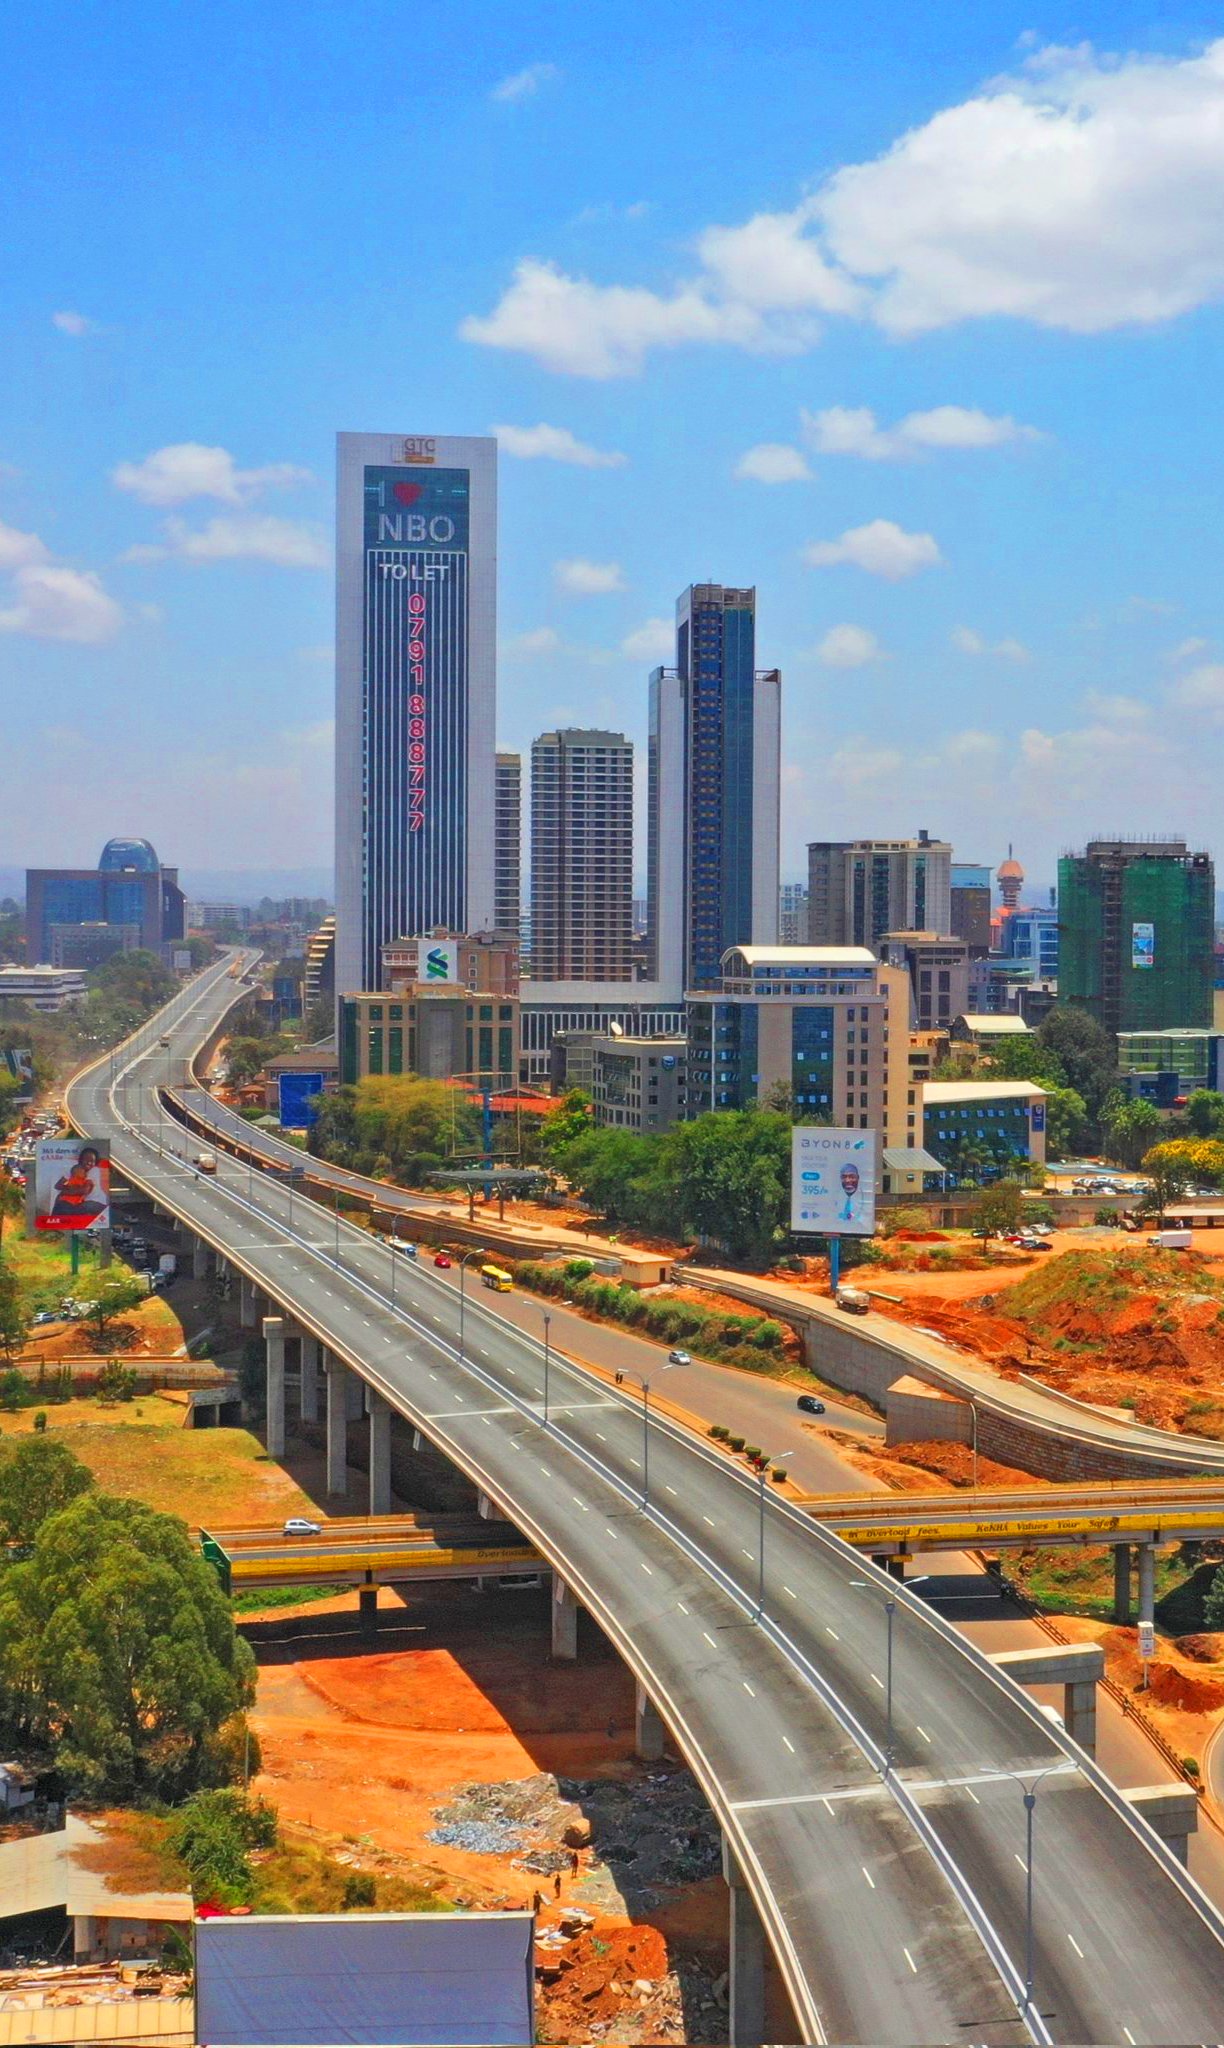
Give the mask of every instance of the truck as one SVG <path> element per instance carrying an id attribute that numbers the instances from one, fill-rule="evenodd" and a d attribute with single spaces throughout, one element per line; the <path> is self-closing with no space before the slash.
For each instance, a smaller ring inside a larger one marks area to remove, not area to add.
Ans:
<path id="1" fill-rule="evenodd" d="M 165 1276 L 166 1282 L 177 1276 L 177 1255 L 173 1253 L 162 1253 L 158 1261 L 158 1269 Z"/>
<path id="2" fill-rule="evenodd" d="M 217 1162 L 215 1153 L 207 1150 L 202 1150 L 196 1154 L 193 1162 L 197 1170 L 203 1174 L 215 1174 L 217 1170 Z"/>
<path id="3" fill-rule="evenodd" d="M 1168 1228 L 1155 1231 L 1151 1241 L 1155 1247 L 1170 1249 L 1190 1249 L 1192 1244 L 1192 1234 L 1190 1228 Z"/>

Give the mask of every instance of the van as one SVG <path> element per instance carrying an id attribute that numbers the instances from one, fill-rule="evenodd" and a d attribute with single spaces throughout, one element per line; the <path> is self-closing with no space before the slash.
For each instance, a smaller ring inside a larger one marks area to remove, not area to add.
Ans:
<path id="1" fill-rule="evenodd" d="M 870 1302 L 868 1295 L 853 1286 L 840 1286 L 835 1297 L 837 1307 L 847 1312 L 857 1314 L 865 1314 L 869 1312 Z"/>
<path id="2" fill-rule="evenodd" d="M 1190 1228 L 1168 1228 L 1155 1232 L 1151 1241 L 1154 1246 L 1169 1249 L 1190 1249 L 1192 1242 L 1192 1234 Z"/>

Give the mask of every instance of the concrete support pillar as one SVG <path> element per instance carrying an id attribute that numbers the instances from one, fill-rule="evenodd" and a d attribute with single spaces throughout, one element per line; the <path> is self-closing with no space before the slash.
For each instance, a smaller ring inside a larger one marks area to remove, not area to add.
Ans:
<path id="1" fill-rule="evenodd" d="M 1094 1680 L 1067 1682 L 1064 1686 L 1064 1720 L 1068 1734 L 1091 1756 L 1095 1755 L 1096 1727 L 1096 1684 Z"/>
<path id="2" fill-rule="evenodd" d="M 266 1354 L 266 1446 L 269 1457 L 282 1459 L 285 1452 L 285 1382 L 284 1323 L 281 1317 L 265 1317 L 262 1324 Z"/>
<path id="3" fill-rule="evenodd" d="M 208 1267 L 208 1248 L 203 1239 L 197 1236 L 192 1238 L 191 1242 L 192 1260 L 192 1278 L 198 1281 L 206 1278 Z"/>
<path id="4" fill-rule="evenodd" d="M 374 1389 L 368 1391 L 369 1435 L 369 1512 L 372 1517 L 389 1515 L 391 1510 L 391 1409 L 385 1398 Z"/>
<path id="5" fill-rule="evenodd" d="M 243 1274 L 240 1278 L 240 1311 L 239 1316 L 240 1326 L 244 1329 L 253 1330 L 257 1325 L 258 1289 Z"/>
<path id="6" fill-rule="evenodd" d="M 901 1556 L 890 1556 L 887 1561 L 886 1567 L 888 1575 L 895 1580 L 904 1582 L 905 1576 L 905 1558 Z"/>
<path id="7" fill-rule="evenodd" d="M 347 1420 L 354 1421 L 362 1419 L 366 1412 L 365 1395 L 365 1384 L 359 1375 L 350 1371 L 347 1377 Z"/>
<path id="8" fill-rule="evenodd" d="M 1138 1617 L 1140 1624 L 1146 1623 L 1154 1626 L 1154 1582 L 1155 1546 L 1150 1542 L 1138 1544 Z"/>
<path id="9" fill-rule="evenodd" d="M 480 1518 L 486 1520 L 496 1520 L 501 1519 L 500 1513 L 488 1495 L 482 1491 L 478 1491 L 477 1502 L 477 1513 Z"/>
<path id="10" fill-rule="evenodd" d="M 765 1932 L 733 1849 L 723 1836 L 723 1868 L 729 1894 L 729 2038 L 732 2048 L 759 2048 L 765 2037 Z"/>
<path id="11" fill-rule="evenodd" d="M 378 1622 L 378 1589 L 374 1586 L 359 1588 L 359 1624 L 361 1635 L 372 1640 L 377 1634 Z"/>
<path id="12" fill-rule="evenodd" d="M 552 1584 L 551 1623 L 551 1654 L 554 1659 L 574 1661 L 578 1653 L 578 1623 L 579 1605 L 570 1587 L 559 1574 L 554 1573 Z"/>
<path id="13" fill-rule="evenodd" d="M 1184 1866 L 1188 1860 L 1188 1836 L 1197 1831 L 1198 1815 L 1197 1796 L 1193 1787 L 1173 1781 L 1168 1783 L 1125 1790 L 1123 1796 L 1167 1844 Z"/>
<path id="14" fill-rule="evenodd" d="M 666 1732 L 661 1716 L 643 1686 L 639 1683 L 636 1688 L 635 1733 L 635 1747 L 637 1756 L 645 1762 L 658 1762 L 663 1757 Z"/>
<path id="15" fill-rule="evenodd" d="M 342 1496 L 347 1492 L 347 1368 L 336 1358 L 327 1356 L 327 1412 L 326 1417 L 327 1439 L 327 1495 Z"/>
<path id="16" fill-rule="evenodd" d="M 300 1337 L 300 1366 L 299 1370 L 300 1414 L 302 1421 L 316 1422 L 318 1418 L 318 1367 L 319 1345 L 315 1337 L 303 1331 Z"/>
<path id="17" fill-rule="evenodd" d="M 1129 1625 L 1131 1617 L 1131 1546 L 1127 1544 L 1115 1545 L 1113 1558 L 1114 1590 L 1113 1619 L 1120 1627 Z"/>

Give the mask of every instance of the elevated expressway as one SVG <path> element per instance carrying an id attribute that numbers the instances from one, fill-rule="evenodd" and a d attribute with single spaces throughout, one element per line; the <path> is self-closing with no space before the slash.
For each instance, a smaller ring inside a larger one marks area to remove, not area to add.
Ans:
<path id="1" fill-rule="evenodd" d="M 201 1176 L 165 1145 L 148 1093 L 173 1078 L 241 991 L 223 966 L 198 976 L 149 1026 L 70 1085 L 67 1107 L 78 1130 L 110 1138 L 118 1168 L 326 1352 L 329 1416 L 343 1416 L 350 1373 L 366 1386 L 372 1451 L 392 1408 L 436 1444 L 554 1568 L 554 1601 L 586 1605 L 637 1676 L 642 1746 L 655 1747 L 661 1716 L 724 1829 L 731 1903 L 733 2039 L 763 2039 L 763 1930 L 781 1972 L 802 2039 L 850 2042 L 1165 2042 L 1216 2039 L 1224 2012 L 1224 1927 L 1203 1894 L 1081 1751 L 1032 1706 L 1022 1691 L 921 1602 L 797 1508 L 763 1492 L 727 1460 L 661 1417 L 645 1433 L 641 1403 L 553 1353 L 546 1392 L 541 1347 L 470 1296 L 460 1340 L 455 1296 L 432 1271 L 398 1259 L 393 1306 L 389 1250 L 299 1199 L 279 1181 L 220 1158 L 216 1176 Z M 1037 1782 L 1032 2001 L 1025 2001 L 1025 1790 Z M 270 1359 L 284 1328 L 275 1315 L 267 1326 Z M 758 1611 L 759 1540 L 764 1533 L 763 1601 Z"/>

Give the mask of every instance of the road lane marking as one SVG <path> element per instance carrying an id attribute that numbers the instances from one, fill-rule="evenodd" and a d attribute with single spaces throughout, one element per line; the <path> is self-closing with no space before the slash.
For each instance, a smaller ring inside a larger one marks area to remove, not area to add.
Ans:
<path id="1" fill-rule="evenodd" d="M 969 1797 L 977 1804 L 981 1803 L 977 1796 L 970 1787 L 966 1786 L 965 1788 L 968 1792 Z"/>
<path id="2" fill-rule="evenodd" d="M 877 1674 L 871 1673 L 870 1675 L 873 1681 L 881 1690 L 885 1689 L 883 1680 L 880 1679 Z"/>
<path id="3" fill-rule="evenodd" d="M 630 1457 L 630 1463 L 639 1469 L 640 1469 L 640 1461 L 635 1457 Z"/>
<path id="4" fill-rule="evenodd" d="M 875 1889 L 875 1883 L 869 1872 L 865 1866 L 860 1866 L 862 1873 L 871 1889 Z"/>
<path id="5" fill-rule="evenodd" d="M 751 1685 L 745 1679 L 742 1682 L 744 1690 L 748 1692 L 751 1697 L 755 1698 L 756 1696 L 755 1692 Z"/>
<path id="6" fill-rule="evenodd" d="M 783 1735 L 782 1740 L 787 1749 L 793 1754 L 796 1753 L 794 1745 L 787 1736 Z"/>
<path id="7" fill-rule="evenodd" d="M 653 1569 L 643 1561 L 639 1560 L 641 1569 L 648 1575 L 653 1576 Z"/>
<path id="8" fill-rule="evenodd" d="M 826 1809 L 831 1817 L 834 1817 L 833 1807 L 827 1797 L 822 1799 L 822 1803 L 825 1805 Z"/>
<path id="9" fill-rule="evenodd" d="M 917 1975 L 917 1968 L 908 1948 L 903 1946 L 902 1952 L 911 1971 Z"/>
<path id="10" fill-rule="evenodd" d="M 915 1724 L 916 1731 L 923 1740 L 929 1743 L 931 1739 L 924 1729 L 919 1724 Z"/>
<path id="11" fill-rule="evenodd" d="M 682 1613 L 688 1615 L 690 1611 L 683 1602 L 678 1601 L 677 1606 Z"/>
<path id="12" fill-rule="evenodd" d="M 742 1555 L 746 1557 L 751 1562 L 753 1558 L 753 1554 L 751 1551 L 742 1548 Z"/>
<path id="13" fill-rule="evenodd" d="M 1075 1939 L 1075 1937 L 1068 1932 L 1068 1939 L 1070 1944 L 1081 1959 L 1084 1959 L 1084 1952 Z"/>
<path id="14" fill-rule="evenodd" d="M 1014 1852 L 1014 1858 L 1021 1868 L 1027 1870 L 1025 1858 L 1021 1856 L 1018 1852 Z"/>
<path id="15" fill-rule="evenodd" d="M 789 1793 L 731 1802 L 732 1808 L 736 1811 L 842 1800 L 878 1798 L 884 1790 L 879 1780 L 874 1777 L 868 1784 L 836 1787 L 827 1792 Z M 1016 1782 L 1011 1772 L 986 1772 L 967 1777 L 932 1780 L 910 1777 L 903 1781 L 908 1795 L 919 1795 L 951 1789 L 965 1789 L 980 1804 L 971 1788 L 975 1784 L 1010 1785 Z M 1071 1761 L 1053 1768 L 1050 1774 L 1074 1773 L 1078 1767 Z"/>
<path id="16" fill-rule="evenodd" d="M 840 1641 L 840 1638 L 832 1628 L 827 1625 L 825 1631 L 834 1641 Z"/>
<path id="17" fill-rule="evenodd" d="M 1126 2038 L 1127 2042 L 1131 2044 L 1131 2048 L 1135 2048 L 1135 2038 L 1127 2026 L 1123 2025 L 1122 2031 Z"/>
<path id="18" fill-rule="evenodd" d="M 677 1491 L 674 1487 L 665 1483 L 665 1490 L 674 1496 L 676 1495 Z"/>
<path id="19" fill-rule="evenodd" d="M 716 1526 L 714 1522 L 710 1517 L 703 1515 L 703 1520 L 712 1528 Z"/>
<path id="20" fill-rule="evenodd" d="M 618 1533 L 609 1527 L 606 1532 L 612 1540 L 618 1540 Z"/>
<path id="21" fill-rule="evenodd" d="M 702 1631 L 704 1638 L 711 1648 L 717 1649 L 717 1645 L 714 1638 L 707 1632 Z"/>
<path id="22" fill-rule="evenodd" d="M 783 1585 L 782 1591 L 793 1599 L 797 1599 L 798 1595 L 789 1586 Z"/>

